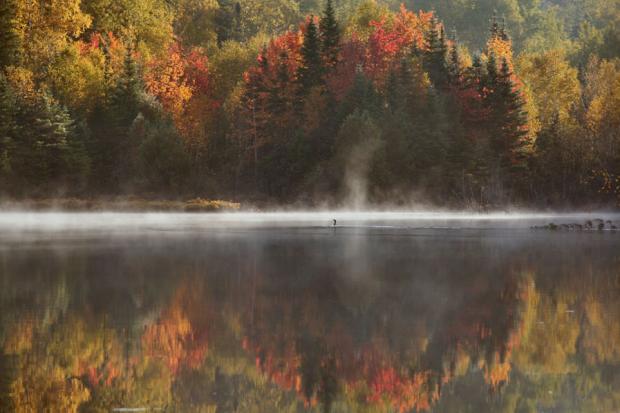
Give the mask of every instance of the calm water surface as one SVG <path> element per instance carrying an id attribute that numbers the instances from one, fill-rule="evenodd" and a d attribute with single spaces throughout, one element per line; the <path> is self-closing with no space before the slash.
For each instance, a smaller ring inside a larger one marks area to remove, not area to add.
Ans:
<path id="1" fill-rule="evenodd" d="M 0 215 L 0 412 L 99 412 L 124 411 L 209 412 L 616 412 L 620 411 L 620 232 L 555 232 L 530 230 L 529 226 L 549 222 L 581 222 L 589 216 L 490 216 L 403 214 L 242 214 L 238 215 L 4 213 Z M 604 216 L 619 224 L 619 216 Z M 329 227 L 336 216 L 339 227 Z"/>

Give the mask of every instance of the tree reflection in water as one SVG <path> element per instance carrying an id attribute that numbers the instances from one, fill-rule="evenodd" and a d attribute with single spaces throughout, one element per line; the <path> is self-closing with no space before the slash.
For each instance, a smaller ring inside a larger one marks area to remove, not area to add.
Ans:
<path id="1" fill-rule="evenodd" d="M 620 240 L 598 235 L 531 234 L 510 238 L 494 233 L 423 235 L 375 233 L 331 235 L 262 230 L 235 236 L 132 238 L 73 243 L 68 241 L 33 245 L 6 244 L 0 253 L 0 411 L 105 412 L 121 407 L 143 407 L 192 412 L 353 411 L 357 412 L 458 411 L 617 411 L 620 407 Z"/>

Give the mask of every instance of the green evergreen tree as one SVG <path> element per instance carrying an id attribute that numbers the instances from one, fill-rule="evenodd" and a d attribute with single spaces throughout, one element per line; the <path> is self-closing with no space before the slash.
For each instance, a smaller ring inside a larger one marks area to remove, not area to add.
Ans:
<path id="1" fill-rule="evenodd" d="M 301 60 L 297 75 L 299 83 L 300 95 L 303 96 L 312 88 L 322 83 L 323 67 L 321 56 L 321 43 L 313 15 L 310 17 L 305 31 L 303 44 L 301 50 Z"/>
<path id="2" fill-rule="evenodd" d="M 452 86 L 457 87 L 461 87 L 461 81 L 462 75 L 460 57 L 458 48 L 458 44 L 456 38 L 455 39 L 450 49 L 449 56 L 448 69 L 449 81 Z"/>
<path id="3" fill-rule="evenodd" d="M 414 127 L 411 133 L 415 161 L 417 166 L 422 169 L 417 172 L 422 173 L 433 168 L 437 168 L 441 163 L 445 154 L 445 149 L 447 145 L 447 136 L 451 131 L 451 123 L 446 106 L 446 95 L 432 88 L 430 88 L 425 104 L 418 112 L 414 114 L 413 121 Z"/>
<path id="4" fill-rule="evenodd" d="M 343 119 L 355 111 L 365 111 L 375 117 L 379 116 L 382 110 L 382 100 L 381 96 L 377 91 L 372 81 L 366 77 L 362 70 L 358 69 L 352 86 L 347 95 L 340 106 L 340 112 L 339 119 Z"/>
<path id="5" fill-rule="evenodd" d="M 442 25 L 438 23 L 434 16 L 431 21 L 431 28 L 425 33 L 426 39 L 427 49 L 424 60 L 424 68 L 428 73 L 432 83 L 436 88 L 441 89 L 445 88 L 448 84 L 447 55 L 448 50 L 444 30 Z"/>
<path id="6" fill-rule="evenodd" d="M 172 122 L 167 119 L 157 119 L 153 122 L 147 121 L 145 125 L 145 136 L 139 148 L 139 171 L 142 187 L 150 192 L 169 194 L 180 194 L 185 188 L 190 169 L 189 157 Z"/>
<path id="7" fill-rule="evenodd" d="M 21 47 L 21 41 L 17 26 L 16 15 L 18 8 L 17 0 L 3 0 L 0 5 L 0 69 L 9 66 L 17 66 L 20 64 Z"/>
<path id="8" fill-rule="evenodd" d="M 515 167 L 523 164 L 523 149 L 526 144 L 527 130 L 527 113 L 525 109 L 525 104 L 520 93 L 516 88 L 512 78 L 513 74 L 505 57 L 502 61 L 498 79 L 498 91 L 503 103 L 504 117 L 502 128 L 504 135 L 503 143 L 501 146 L 503 152 L 508 159 L 505 160 L 507 167 Z"/>
<path id="9" fill-rule="evenodd" d="M 340 47 L 340 29 L 335 16 L 335 12 L 333 7 L 332 0 L 327 0 L 323 15 L 320 21 L 319 27 L 321 42 L 321 52 L 324 60 L 328 68 L 334 68 L 338 63 Z"/>
<path id="10" fill-rule="evenodd" d="M 5 183 L 9 176 L 11 168 L 11 158 L 16 128 L 15 116 L 16 114 L 16 100 L 12 89 L 3 73 L 0 71 L 0 183 Z"/>
<path id="11" fill-rule="evenodd" d="M 495 9 L 491 18 L 489 33 L 490 31 L 490 37 L 491 39 L 500 38 L 502 33 L 502 28 L 499 23 L 498 20 L 497 16 L 497 12 Z"/>
<path id="12" fill-rule="evenodd" d="M 403 94 L 399 84 L 399 79 L 396 70 L 392 69 L 389 73 L 385 88 L 386 102 L 387 109 L 393 114 L 401 110 L 404 106 L 403 101 Z"/>
<path id="13" fill-rule="evenodd" d="M 498 85 L 498 76 L 497 61 L 494 53 L 492 53 L 488 56 L 486 67 L 486 71 L 483 77 L 484 81 L 483 83 L 487 90 L 490 94 L 489 105 L 491 106 L 496 103 L 492 99 L 496 97 L 495 91 Z"/>
<path id="14" fill-rule="evenodd" d="M 481 58 L 479 55 L 474 55 L 472 62 L 472 65 L 467 71 L 465 79 L 466 83 L 466 87 L 472 88 L 476 89 L 479 94 L 482 95 L 484 89 L 486 77 L 484 71 Z"/>
<path id="15" fill-rule="evenodd" d="M 218 0 L 218 7 L 215 19 L 215 30 L 217 37 L 217 45 L 221 48 L 223 43 L 229 40 L 241 41 L 243 39 L 241 26 L 242 28 L 242 11 L 240 3 L 238 1 L 226 0 Z"/>
<path id="16" fill-rule="evenodd" d="M 534 146 L 534 152 L 532 176 L 535 186 L 535 195 L 538 201 L 545 201 L 549 202 L 566 200 L 568 192 L 570 175 L 568 162 L 567 149 L 561 135 L 559 114 L 555 113 L 550 122 L 537 134 L 537 138 Z"/>
<path id="17" fill-rule="evenodd" d="M 245 115 L 241 123 L 242 125 L 243 136 L 248 137 L 243 141 L 241 152 L 247 152 L 246 156 L 241 157 L 248 164 L 253 183 L 253 189 L 256 190 L 258 185 L 259 167 L 259 143 L 265 137 L 268 120 L 268 101 L 266 97 L 270 94 L 269 85 L 265 82 L 270 70 L 270 63 L 267 57 L 267 53 L 264 47 L 258 58 L 260 70 L 250 71 L 245 92 L 242 98 L 243 105 L 245 109 Z"/>
<path id="18" fill-rule="evenodd" d="M 117 126 L 126 127 L 131 124 L 139 112 L 140 96 L 143 91 L 143 87 L 138 72 L 136 63 L 133 57 L 133 48 L 128 46 L 125 56 L 122 76 L 121 76 L 112 92 L 109 103 L 112 114 L 115 119 Z"/>
<path id="19" fill-rule="evenodd" d="M 497 196 L 503 197 L 506 193 L 515 190 L 517 173 L 524 165 L 524 149 L 526 145 L 527 129 L 527 115 L 524 109 L 524 103 L 520 94 L 515 88 L 508 62 L 504 58 L 499 72 L 497 69 L 494 56 L 490 55 L 487 67 L 486 86 L 487 93 L 484 97 L 484 105 L 487 111 L 486 128 L 489 139 L 489 154 L 492 158 L 487 162 L 494 172 L 498 191 Z"/>
<path id="20" fill-rule="evenodd" d="M 67 110 L 59 105 L 52 97 L 45 93 L 41 93 L 28 102 L 19 102 L 16 118 L 18 125 L 14 147 L 14 152 L 11 158 L 12 181 L 16 188 L 22 187 L 40 193 L 61 187 L 72 186 L 81 182 L 81 178 L 86 177 L 89 166 L 89 160 L 83 145 L 76 132 L 74 122 Z"/>
<path id="21" fill-rule="evenodd" d="M 510 40 L 506 30 L 506 21 L 505 17 L 502 17 L 501 22 L 499 33 L 499 38 L 500 36 L 501 40 L 506 41 Z"/>
<path id="22" fill-rule="evenodd" d="M 276 117 L 282 116 L 289 110 L 288 103 L 287 89 L 291 80 L 288 67 L 288 55 L 284 50 L 279 54 L 277 65 L 275 69 L 275 84 L 269 89 L 268 111 Z"/>
<path id="23" fill-rule="evenodd" d="M 123 71 L 116 83 L 109 93 L 104 106 L 101 111 L 95 111 L 89 120 L 89 125 L 93 133 L 93 140 L 90 146 L 90 152 L 93 163 L 93 185 L 104 192 L 118 192 L 122 186 L 130 187 L 137 172 L 138 149 L 141 143 L 139 136 L 132 130 L 132 126 L 139 117 L 143 101 L 144 89 L 133 54 L 133 48 L 128 46 L 125 55 Z"/>

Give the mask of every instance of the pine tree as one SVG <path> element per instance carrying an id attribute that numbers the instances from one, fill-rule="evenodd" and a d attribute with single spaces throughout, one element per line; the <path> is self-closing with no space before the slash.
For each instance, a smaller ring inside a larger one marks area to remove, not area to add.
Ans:
<path id="1" fill-rule="evenodd" d="M 270 65 L 267 56 L 266 48 L 263 48 L 258 58 L 258 62 L 259 64 L 257 70 L 251 70 L 246 84 L 245 93 L 242 99 L 246 107 L 253 106 L 261 106 L 263 102 L 263 97 L 268 90 L 268 86 L 266 83 L 266 77 L 268 77 Z"/>
<path id="2" fill-rule="evenodd" d="M 231 0 L 217 0 L 218 8 L 215 17 L 215 30 L 217 37 L 217 43 L 220 48 L 225 41 L 232 40 L 241 41 L 243 37 L 242 35 L 241 22 L 241 6 L 239 2 L 234 2 Z"/>
<path id="3" fill-rule="evenodd" d="M 506 22 L 505 17 L 502 17 L 501 24 L 499 31 L 499 38 L 504 41 L 506 42 L 510 40 L 506 30 Z"/>
<path id="4" fill-rule="evenodd" d="M 0 183 L 4 183 L 10 173 L 11 158 L 11 154 L 16 128 L 15 118 L 16 110 L 16 100 L 12 90 L 4 74 L 0 71 Z"/>
<path id="5" fill-rule="evenodd" d="M 497 86 L 498 80 L 497 61 L 494 53 L 491 53 L 488 57 L 486 68 L 485 80 L 484 82 L 485 86 L 491 95 L 495 97 L 494 92 Z"/>
<path id="6" fill-rule="evenodd" d="M 527 114 L 525 110 L 525 104 L 520 93 L 515 87 L 512 77 L 513 75 L 506 59 L 503 58 L 498 79 L 498 91 L 503 102 L 505 112 L 503 126 L 504 138 L 505 142 L 504 147 L 507 155 L 511 163 L 507 166 L 518 166 L 523 156 L 522 150 L 526 144 L 527 130 Z"/>
<path id="7" fill-rule="evenodd" d="M 510 184 L 511 176 L 523 163 L 523 149 L 526 143 L 525 139 L 527 135 L 527 115 L 524 109 L 524 103 L 512 80 L 512 74 L 508 62 L 504 58 L 498 73 L 493 54 L 489 58 L 487 66 L 487 93 L 484 98 L 484 104 L 489 114 L 487 121 L 487 129 L 489 133 L 491 151 L 495 160 L 494 165 L 502 181 L 502 185 Z"/>
<path id="8" fill-rule="evenodd" d="M 278 61 L 275 70 L 275 84 L 269 89 L 268 111 L 274 116 L 279 117 L 285 114 L 288 110 L 288 101 L 287 90 L 290 83 L 290 77 L 288 65 L 288 54 L 283 50 L 278 57 Z"/>
<path id="9" fill-rule="evenodd" d="M 382 109 L 382 100 L 371 80 L 367 78 L 360 68 L 356 73 L 353 84 L 340 107 L 341 111 L 341 115 L 340 118 L 343 119 L 352 113 L 356 110 L 360 110 L 365 111 L 376 117 L 379 117 Z"/>
<path id="10" fill-rule="evenodd" d="M 468 69 L 466 78 L 467 86 L 468 87 L 476 88 L 477 92 L 482 95 L 484 89 L 484 85 L 485 75 L 480 55 L 474 55 L 471 68 Z"/>
<path id="11" fill-rule="evenodd" d="M 257 70 L 250 70 L 249 77 L 246 86 L 246 90 L 242 98 L 246 115 L 243 123 L 244 127 L 245 143 L 245 150 L 251 153 L 252 165 L 252 174 L 255 191 L 258 185 L 259 147 L 264 140 L 265 129 L 268 122 L 267 97 L 270 91 L 267 82 L 270 66 L 265 47 L 261 52 L 258 59 L 259 63 Z"/>
<path id="12" fill-rule="evenodd" d="M 111 60 L 111 56 L 108 44 L 105 41 L 102 46 L 102 51 L 104 59 L 103 78 L 103 85 L 105 93 L 105 104 L 109 103 L 111 85 L 111 81 L 113 73 L 113 70 Z"/>
<path id="13" fill-rule="evenodd" d="M 16 0 L 3 0 L 0 5 L 0 69 L 9 66 L 17 66 L 20 64 L 21 47 L 21 42 L 16 20 L 16 13 L 18 9 L 18 5 Z"/>
<path id="14" fill-rule="evenodd" d="M 111 88 L 103 110 L 94 112 L 89 120 L 89 124 L 93 133 L 93 140 L 90 147 L 90 152 L 93 163 L 93 176 L 95 186 L 101 190 L 113 192 L 118 192 L 123 184 L 128 186 L 133 184 L 132 180 L 136 174 L 138 151 L 142 136 L 132 129 L 132 124 L 143 117 L 139 115 L 143 100 L 143 86 L 133 54 L 133 48 L 128 46 L 125 55 L 123 70 L 115 85 Z"/>
<path id="15" fill-rule="evenodd" d="M 448 71 L 449 79 L 450 84 L 455 87 L 460 87 L 462 75 L 460 57 L 458 48 L 458 44 L 456 38 L 455 39 L 449 53 Z"/>
<path id="16" fill-rule="evenodd" d="M 128 127 L 133 121 L 137 115 L 139 110 L 140 95 L 143 88 L 139 78 L 136 64 L 133 55 L 133 49 L 128 45 L 124 61 L 123 72 L 114 89 L 110 98 L 110 109 L 117 125 L 123 127 Z"/>
<path id="17" fill-rule="evenodd" d="M 393 114 L 401 110 L 404 105 L 404 98 L 401 92 L 402 90 L 399 84 L 399 78 L 396 70 L 393 69 L 389 72 L 385 90 L 386 100 L 386 104 L 387 108 L 391 114 Z"/>
<path id="18" fill-rule="evenodd" d="M 35 190 L 42 191 L 62 185 L 66 185 L 77 182 L 81 176 L 85 176 L 89 161 L 85 151 L 75 132 L 75 123 L 66 109 L 62 107 L 47 93 L 39 93 L 29 101 L 19 102 L 16 118 L 18 126 L 11 163 L 14 184 Z"/>
<path id="19" fill-rule="evenodd" d="M 501 38 L 502 32 L 503 32 L 502 28 L 498 22 L 497 16 L 497 12 L 494 10 L 493 14 L 491 18 L 491 23 L 489 31 L 490 31 L 490 38 L 493 39 L 497 38 Z"/>
<path id="20" fill-rule="evenodd" d="M 396 91 L 400 97 L 402 108 L 410 114 L 415 113 L 417 108 L 416 105 L 419 102 L 416 102 L 414 78 L 413 69 L 413 60 L 404 58 L 401 62 L 398 75 L 398 90 Z"/>
<path id="21" fill-rule="evenodd" d="M 335 17 L 335 12 L 333 7 L 332 0 L 327 0 L 323 15 L 320 21 L 319 27 L 321 42 L 321 52 L 327 67 L 333 69 L 338 63 L 340 47 L 340 29 L 337 21 Z"/>
<path id="22" fill-rule="evenodd" d="M 550 123 L 543 128 L 537 135 L 536 141 L 534 146 L 535 154 L 533 165 L 533 173 L 532 177 L 537 184 L 536 188 L 539 192 L 538 197 L 549 200 L 555 198 L 566 199 L 568 186 L 567 177 L 569 175 L 567 161 L 571 157 L 567 157 L 565 153 L 567 149 L 561 137 L 559 113 L 555 112 Z"/>
<path id="23" fill-rule="evenodd" d="M 425 55 L 424 63 L 425 69 L 428 73 L 433 84 L 437 88 L 442 89 L 447 86 L 448 78 L 448 74 L 446 62 L 447 52 L 447 45 L 443 26 L 438 23 L 434 16 L 431 21 L 431 28 L 426 34 L 427 51 Z"/>
<path id="24" fill-rule="evenodd" d="M 322 82 L 323 68 L 320 50 L 321 50 L 321 43 L 313 15 L 311 16 L 306 27 L 303 44 L 301 50 L 301 62 L 297 72 L 300 89 L 300 95 L 304 97 L 310 89 L 321 84 Z"/>

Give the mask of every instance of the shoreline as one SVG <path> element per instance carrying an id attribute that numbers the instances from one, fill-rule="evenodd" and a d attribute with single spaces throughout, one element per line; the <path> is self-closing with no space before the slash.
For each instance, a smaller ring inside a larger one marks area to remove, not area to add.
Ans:
<path id="1" fill-rule="evenodd" d="M 160 200 L 128 197 L 124 198 L 98 199 L 94 198 L 53 198 L 0 201 L 0 211 L 14 211 L 49 212 L 53 211 L 64 212 L 101 212 L 105 211 L 114 212 L 230 212 L 239 211 L 241 207 L 240 203 L 222 200 L 213 200 L 201 198 L 196 198 L 185 200 Z"/>
<path id="2" fill-rule="evenodd" d="M 445 205 L 441 206 L 420 203 L 407 206 L 399 204 L 390 206 L 386 204 L 369 204 L 362 207 L 351 208 L 344 205 L 333 205 L 319 204 L 315 206 L 302 206 L 297 203 L 287 204 L 272 204 L 249 202 L 242 203 L 219 199 L 194 198 L 188 199 L 154 199 L 129 196 L 125 197 L 95 198 L 78 198 L 74 197 L 62 198 L 0 199 L 0 212 L 108 212 L 131 213 L 166 212 L 185 213 L 229 213 L 233 212 L 250 213 L 319 213 L 323 212 L 336 213 L 377 213 L 381 212 L 398 213 L 426 213 L 430 212 L 454 215 L 503 215 L 507 216 L 524 214 L 528 215 L 603 214 L 619 214 L 620 209 L 606 205 L 585 205 L 573 207 L 561 206 L 557 207 L 515 206 L 491 208 L 459 207 Z"/>

